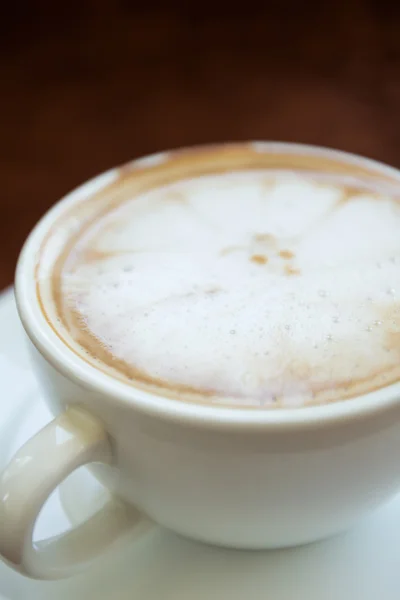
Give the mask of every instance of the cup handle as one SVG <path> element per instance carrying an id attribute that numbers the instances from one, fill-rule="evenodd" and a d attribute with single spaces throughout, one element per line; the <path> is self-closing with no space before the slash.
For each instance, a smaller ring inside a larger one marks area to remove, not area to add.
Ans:
<path id="1" fill-rule="evenodd" d="M 95 462 L 110 464 L 112 460 L 112 450 L 107 434 L 99 421 L 81 408 L 70 407 L 29 440 L 16 453 L 0 477 L 0 554 L 11 567 L 28 576 L 38 579 L 56 579 L 70 576 L 83 568 L 125 531 L 130 522 L 130 508 L 122 502 L 112 501 L 87 521 L 74 529 L 49 539 L 33 543 L 33 532 L 36 520 L 45 502 L 58 485 L 78 467 Z"/>

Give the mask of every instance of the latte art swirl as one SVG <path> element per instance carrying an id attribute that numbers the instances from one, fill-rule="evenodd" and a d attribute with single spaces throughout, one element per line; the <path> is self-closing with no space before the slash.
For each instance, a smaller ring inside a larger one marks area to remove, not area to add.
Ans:
<path id="1" fill-rule="evenodd" d="M 67 244 L 52 274 L 53 293 L 64 329 L 88 361 L 130 383 L 147 385 L 184 400 L 253 407 L 297 407 L 346 399 L 398 381 L 400 370 L 400 207 L 395 185 L 344 163 L 343 172 L 310 158 L 306 168 L 293 166 L 293 155 L 289 154 L 278 165 L 246 160 L 200 173 L 185 169 L 169 181 L 164 177 L 136 190 L 134 169 L 121 182 L 124 199 L 120 199 L 118 184 L 102 193 L 102 208 L 75 231 L 72 244 Z"/>

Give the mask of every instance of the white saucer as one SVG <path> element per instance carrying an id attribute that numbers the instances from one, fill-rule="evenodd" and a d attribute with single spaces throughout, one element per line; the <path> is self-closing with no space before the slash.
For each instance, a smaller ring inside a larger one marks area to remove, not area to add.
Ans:
<path id="1" fill-rule="evenodd" d="M 31 581 L 17 574 L 0 562 L 0 600 L 55 600 L 87 600 L 133 600 L 349 600 L 399 600 L 400 593 L 400 496 L 359 528 L 329 541 L 297 549 L 272 552 L 239 552 L 216 549 L 179 538 L 155 525 L 142 522 L 147 527 L 134 527 L 118 545 L 98 559 L 88 571 L 66 580 L 49 582 Z M 41 398 L 25 352 L 21 328 L 16 314 L 12 292 L 8 291 L 0 297 L 0 379 L 1 383 L 0 408 L 0 470 L 4 466 L 16 449 L 51 418 Z M 37 527 L 38 538 L 47 537 L 68 528 L 69 520 L 79 522 L 100 506 L 108 493 L 83 469 L 72 476 L 50 500 L 44 510 Z"/>

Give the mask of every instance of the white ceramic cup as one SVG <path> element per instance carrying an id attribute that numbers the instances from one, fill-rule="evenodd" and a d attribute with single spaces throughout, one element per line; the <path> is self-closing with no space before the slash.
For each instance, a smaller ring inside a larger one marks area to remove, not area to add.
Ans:
<path id="1" fill-rule="evenodd" d="M 34 367 L 56 419 L 19 450 L 0 478 L 0 553 L 11 566 L 32 577 L 55 578 L 70 574 L 78 564 L 86 564 L 97 551 L 85 525 L 74 531 L 36 546 L 32 542 L 33 527 L 41 508 L 52 491 L 78 466 L 94 463 L 92 469 L 96 476 L 121 499 L 120 509 L 129 527 L 129 506 L 138 507 L 158 523 L 182 535 L 213 544 L 236 548 L 263 549 L 304 544 L 339 532 L 395 494 L 400 487 L 400 385 L 396 384 L 360 397 L 327 405 L 296 409 L 263 410 L 199 405 L 174 400 L 137 389 L 101 372 L 81 359 L 60 340 L 45 319 L 36 293 L 35 270 L 39 249 L 49 230 L 65 211 L 111 180 L 113 171 L 92 181 L 63 199 L 40 221 L 28 239 L 20 256 L 16 278 L 16 294 L 19 314 L 30 341 Z M 361 158 L 319 148 L 280 144 L 257 144 L 258 151 L 271 150 L 322 154 L 366 166 L 400 181 L 400 173 L 389 167 Z M 110 521 L 104 523 L 110 543 L 121 534 L 123 521 L 110 510 Z M 142 166 L 165 158 L 155 157 L 141 162 Z"/>

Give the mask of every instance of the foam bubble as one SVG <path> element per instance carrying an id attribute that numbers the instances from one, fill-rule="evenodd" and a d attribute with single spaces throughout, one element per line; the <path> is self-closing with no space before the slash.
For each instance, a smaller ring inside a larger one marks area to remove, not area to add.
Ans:
<path id="1" fill-rule="evenodd" d="M 175 386 L 226 397 L 240 404 L 298 406 L 323 398 L 327 401 L 344 398 L 352 387 L 385 385 L 390 373 L 398 366 L 400 345 L 400 310 L 396 302 L 396 290 L 400 289 L 400 206 L 394 198 L 363 190 L 349 198 L 339 180 L 314 181 L 310 175 L 259 170 L 207 176 L 182 181 L 149 191 L 123 204 L 95 223 L 79 240 L 63 271 L 62 283 L 66 319 L 72 332 L 85 344 L 94 338 L 98 355 L 131 378 L 137 374 Z"/>

